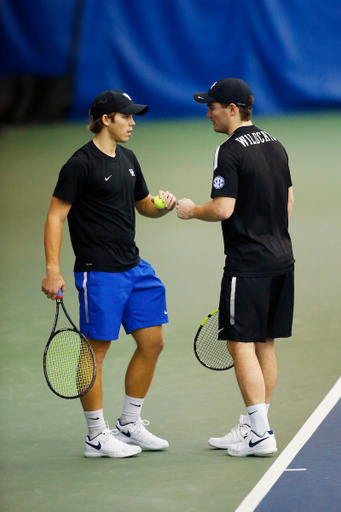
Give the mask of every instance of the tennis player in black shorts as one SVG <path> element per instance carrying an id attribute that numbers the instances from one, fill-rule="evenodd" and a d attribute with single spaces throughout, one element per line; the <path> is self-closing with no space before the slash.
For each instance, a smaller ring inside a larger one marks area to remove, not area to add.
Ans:
<path id="1" fill-rule="evenodd" d="M 164 285 L 156 276 L 150 264 L 140 258 L 138 249 L 135 243 L 135 208 L 141 215 L 154 218 L 161 217 L 175 209 L 176 198 L 171 193 L 160 190 L 159 195 L 164 199 L 165 209 L 158 209 L 154 203 L 154 197 L 150 195 L 139 164 L 133 152 L 119 144 L 128 142 L 135 124 L 133 115 L 145 115 L 149 106 L 135 104 L 127 94 L 118 90 L 110 90 L 102 93 L 94 99 L 89 113 L 91 121 L 89 128 L 95 135 L 93 139 L 75 153 L 62 168 L 52 199 L 45 226 L 46 274 L 43 279 L 42 290 L 47 297 L 54 300 L 59 289 L 65 290 L 65 283 L 60 273 L 59 254 L 61 246 L 63 223 L 68 219 L 71 240 L 76 259 L 74 269 L 76 286 L 79 293 L 80 313 L 80 330 L 88 337 L 96 355 L 97 375 L 93 387 L 81 400 L 88 428 L 88 434 L 85 440 L 85 457 L 127 457 L 140 453 L 141 449 L 162 450 L 168 447 L 167 441 L 152 434 L 145 428 L 149 421 L 140 419 L 143 402 L 152 380 L 157 360 L 164 346 L 162 327 L 168 320 Z M 104 418 L 102 402 L 102 364 L 111 341 L 118 338 L 121 323 L 127 334 L 131 333 L 137 346 L 126 372 L 123 410 L 114 430 L 110 430 Z"/>
<path id="2" fill-rule="evenodd" d="M 288 221 L 294 201 L 287 153 L 282 145 L 275 137 L 253 125 L 251 119 L 254 99 L 249 86 L 240 79 L 231 78 L 220 80 L 213 84 L 208 92 L 193 94 L 196 102 L 208 104 L 207 117 L 212 121 L 215 132 L 227 134 L 229 138 L 215 151 L 211 201 L 204 205 L 196 205 L 189 199 L 183 199 L 177 202 L 177 214 L 180 219 L 196 218 L 205 221 L 221 221 L 226 259 L 221 288 L 219 311 L 219 339 L 227 340 L 228 348 L 234 360 L 236 376 L 248 413 L 240 416 L 238 425 L 222 438 L 210 438 L 208 444 L 216 448 L 227 449 L 230 456 L 268 455 L 277 452 L 275 436 L 269 425 L 268 411 L 277 376 L 277 366 L 274 339 L 290 337 L 292 332 L 294 292 L 294 260 L 291 241 L 288 231 Z"/>

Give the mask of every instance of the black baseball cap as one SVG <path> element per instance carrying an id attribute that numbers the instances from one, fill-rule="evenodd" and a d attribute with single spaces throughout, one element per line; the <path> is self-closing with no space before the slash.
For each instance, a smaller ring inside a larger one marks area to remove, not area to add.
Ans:
<path id="1" fill-rule="evenodd" d="M 230 78 L 226 79 L 222 79 L 214 83 L 211 87 L 208 92 L 192 94 L 196 102 L 203 103 L 208 103 L 206 104 L 217 102 L 229 105 L 232 103 L 239 107 L 243 107 L 249 105 L 248 101 L 250 96 L 252 93 L 250 87 L 243 80 L 235 78 Z"/>
<path id="2" fill-rule="evenodd" d="M 117 112 L 125 114 L 142 115 L 146 114 L 148 110 L 148 106 L 134 103 L 128 94 L 118 90 L 107 90 L 98 95 L 93 101 L 90 110 L 90 117 L 92 121 L 94 121 L 102 117 L 103 115 Z"/>

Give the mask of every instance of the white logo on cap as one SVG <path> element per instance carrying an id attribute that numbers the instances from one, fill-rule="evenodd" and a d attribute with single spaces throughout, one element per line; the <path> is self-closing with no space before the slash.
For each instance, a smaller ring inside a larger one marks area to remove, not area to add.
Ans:
<path id="1" fill-rule="evenodd" d="M 214 82 L 210 89 L 211 89 L 216 85 L 217 81 L 215 82 Z"/>
<path id="2" fill-rule="evenodd" d="M 219 176 L 216 176 L 213 182 L 213 187 L 216 189 L 220 189 L 224 186 L 225 182 L 223 177 Z"/>
<path id="3" fill-rule="evenodd" d="M 123 96 L 127 97 L 131 102 L 132 100 L 128 94 L 127 93 L 123 93 L 122 92 Z"/>

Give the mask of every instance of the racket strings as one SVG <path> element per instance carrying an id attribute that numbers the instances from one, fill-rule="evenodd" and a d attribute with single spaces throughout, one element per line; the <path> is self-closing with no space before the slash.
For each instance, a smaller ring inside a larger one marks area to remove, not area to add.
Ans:
<path id="1" fill-rule="evenodd" d="M 46 375 L 52 388 L 60 395 L 67 397 L 72 397 L 83 394 L 89 387 L 92 382 L 94 374 L 94 362 L 92 353 L 86 341 L 76 331 L 68 330 L 61 330 L 55 334 L 50 343 L 46 356 L 45 365 Z"/>
<path id="2" fill-rule="evenodd" d="M 207 367 L 212 369 L 223 370 L 230 368 L 234 365 L 233 359 L 228 350 L 227 345 L 227 341 L 223 340 L 218 340 L 218 325 L 219 317 L 218 312 L 208 318 L 201 328 L 199 332 L 195 343 L 196 353 L 200 361 Z"/>

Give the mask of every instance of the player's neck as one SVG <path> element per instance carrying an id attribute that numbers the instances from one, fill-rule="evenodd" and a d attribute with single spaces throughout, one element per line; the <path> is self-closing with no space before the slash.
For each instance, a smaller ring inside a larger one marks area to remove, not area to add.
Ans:
<path id="1" fill-rule="evenodd" d="M 94 139 L 93 137 L 93 142 L 98 149 L 107 155 L 111 157 L 115 157 L 116 156 L 116 152 L 117 142 L 108 136 L 107 132 L 103 130 L 103 131 L 95 135 Z"/>
<path id="2" fill-rule="evenodd" d="M 236 120 L 236 122 L 231 124 L 230 128 L 229 126 L 228 136 L 232 135 L 238 128 L 246 126 L 252 126 L 253 124 L 251 120 L 249 121 L 242 121 Z"/>

